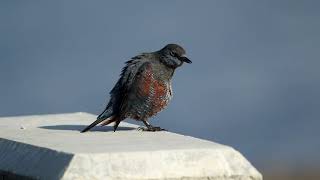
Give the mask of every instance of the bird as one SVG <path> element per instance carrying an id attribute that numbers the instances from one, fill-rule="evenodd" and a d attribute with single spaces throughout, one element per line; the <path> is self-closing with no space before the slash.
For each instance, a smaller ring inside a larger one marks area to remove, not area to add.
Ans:
<path id="1" fill-rule="evenodd" d="M 147 131 L 162 131 L 162 128 L 153 126 L 148 122 L 149 118 L 155 115 L 164 109 L 172 98 L 172 78 L 176 69 L 184 63 L 192 64 L 192 61 L 186 57 L 186 51 L 179 44 L 168 44 L 161 49 L 157 51 L 146 53 L 142 53 L 133 57 L 125 63 L 125 65 L 121 72 L 119 79 L 113 88 L 110 92 L 110 99 L 102 113 L 97 118 L 94 122 L 80 132 L 85 132 L 89 130 L 100 123 L 104 126 L 114 122 L 113 130 L 116 131 L 120 122 L 128 118 L 143 122 L 146 128 L 141 129 Z"/>

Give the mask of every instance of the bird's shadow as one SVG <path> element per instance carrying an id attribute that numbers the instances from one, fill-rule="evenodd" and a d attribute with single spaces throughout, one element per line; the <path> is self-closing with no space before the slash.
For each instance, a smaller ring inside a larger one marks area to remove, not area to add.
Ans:
<path id="1" fill-rule="evenodd" d="M 60 130 L 73 131 L 77 131 L 81 132 L 81 131 L 88 126 L 84 125 L 53 125 L 51 126 L 41 126 L 38 128 L 53 130 Z M 114 130 L 112 126 L 96 126 L 89 130 L 92 131 L 102 131 L 100 132 L 112 131 Z M 137 129 L 133 127 L 119 127 L 118 126 L 117 131 L 121 131 L 132 130 Z"/>

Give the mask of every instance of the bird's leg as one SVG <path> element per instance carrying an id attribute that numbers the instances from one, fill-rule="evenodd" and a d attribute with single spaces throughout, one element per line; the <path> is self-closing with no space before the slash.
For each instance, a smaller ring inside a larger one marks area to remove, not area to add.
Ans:
<path id="1" fill-rule="evenodd" d="M 148 129 L 142 129 L 145 131 L 154 131 L 152 132 L 157 131 L 159 131 L 166 130 L 159 127 L 155 127 L 150 124 L 147 120 L 143 120 L 143 122 L 147 128 Z"/>

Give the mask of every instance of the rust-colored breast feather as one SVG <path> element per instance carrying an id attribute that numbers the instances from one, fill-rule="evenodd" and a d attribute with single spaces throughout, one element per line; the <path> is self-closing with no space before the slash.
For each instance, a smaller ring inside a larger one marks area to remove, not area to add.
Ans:
<path id="1" fill-rule="evenodd" d="M 139 99 L 135 101 L 135 105 L 132 110 L 134 111 L 130 114 L 134 114 L 134 119 L 141 119 L 150 117 L 156 114 L 162 110 L 168 103 L 170 99 L 170 90 L 168 84 L 169 83 L 166 83 L 160 79 L 156 79 L 151 64 L 148 64 L 145 68 L 143 72 L 140 73 L 142 74 L 137 75 L 136 84 L 137 91 L 136 92 L 136 98 Z"/>
<path id="2" fill-rule="evenodd" d="M 152 106 L 152 110 L 149 115 L 152 116 L 157 113 L 161 111 L 166 105 L 167 107 L 168 101 L 167 92 L 168 90 L 166 84 L 160 81 L 156 81 L 156 80 L 152 83 L 154 91 L 154 96 L 152 98 L 152 102 L 153 102 Z"/>
<path id="3" fill-rule="evenodd" d="M 148 97 L 150 95 L 151 87 L 153 80 L 153 75 L 152 68 L 150 64 L 149 63 L 146 67 L 145 71 L 140 75 L 138 75 L 137 80 L 138 78 L 137 84 L 142 96 Z"/>

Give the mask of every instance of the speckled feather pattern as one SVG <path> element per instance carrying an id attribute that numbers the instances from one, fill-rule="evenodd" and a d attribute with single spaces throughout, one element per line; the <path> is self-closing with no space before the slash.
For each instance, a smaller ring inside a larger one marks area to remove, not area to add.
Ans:
<path id="1" fill-rule="evenodd" d="M 133 93 L 129 95 L 128 100 L 129 105 L 125 111 L 125 117 L 129 117 L 137 120 L 144 119 L 151 117 L 159 112 L 168 105 L 170 99 L 172 94 L 171 91 L 170 81 L 161 79 L 162 78 L 156 78 L 156 67 L 151 63 L 149 62 L 144 64 L 141 68 L 142 71 L 139 71 L 136 75 L 135 81 L 130 92 Z"/>

